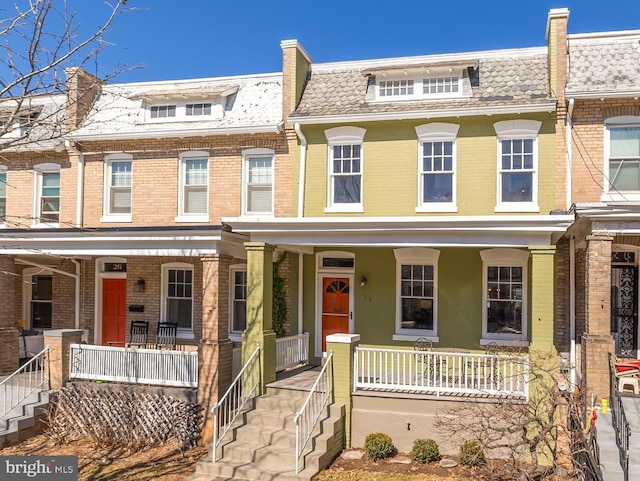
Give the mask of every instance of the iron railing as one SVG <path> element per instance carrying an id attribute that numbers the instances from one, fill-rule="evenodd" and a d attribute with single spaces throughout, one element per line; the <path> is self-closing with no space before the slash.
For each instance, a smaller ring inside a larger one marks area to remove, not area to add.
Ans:
<path id="1" fill-rule="evenodd" d="M 261 380 L 260 369 L 260 344 L 253 353 L 238 374 L 225 393 L 215 405 L 212 409 L 214 420 L 214 430 L 212 446 L 213 458 L 214 462 L 218 460 L 217 449 L 221 444 L 224 438 L 249 400 L 259 394 L 259 388 Z"/>
<path id="2" fill-rule="evenodd" d="M 294 420 L 296 427 L 296 473 L 299 473 L 304 467 L 300 462 L 304 451 L 313 433 L 326 406 L 332 402 L 333 398 L 333 353 L 329 352 L 322 368 L 310 392 L 302 406 L 295 416 Z"/>
<path id="3" fill-rule="evenodd" d="M 603 481 L 603 475 L 600 467 L 599 452 L 599 448 L 597 442 L 597 432 L 595 424 L 591 425 L 586 430 L 578 413 L 577 405 L 571 394 L 568 406 L 568 414 L 567 425 L 570 437 L 570 447 L 572 460 L 575 468 L 581 471 L 583 481 Z"/>
<path id="4" fill-rule="evenodd" d="M 618 448 L 620 463 L 623 471 L 624 481 L 628 481 L 629 477 L 629 442 L 631 434 L 630 424 L 627 420 L 624 408 L 620 394 L 618 390 L 618 379 L 616 375 L 615 366 L 611 353 L 609 353 L 610 389 L 610 407 L 612 415 L 612 423 L 615 433 L 616 443 Z"/>
<path id="5" fill-rule="evenodd" d="M 31 396 L 35 394 L 49 389 L 48 359 L 49 347 L 47 346 L 13 373 L 0 382 L 0 398 L 1 402 L 0 411 L 0 420 L 8 418 L 10 414 Z"/>

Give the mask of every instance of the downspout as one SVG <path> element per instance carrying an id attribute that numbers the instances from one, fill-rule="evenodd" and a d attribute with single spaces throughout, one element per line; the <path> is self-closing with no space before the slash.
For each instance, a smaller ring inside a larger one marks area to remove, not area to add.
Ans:
<path id="1" fill-rule="evenodd" d="M 570 327 L 570 352 L 571 380 L 572 390 L 576 385 L 576 330 L 575 307 L 575 240 L 573 236 L 570 238 L 569 255 L 569 272 L 570 294 L 569 305 Z"/>
<path id="2" fill-rule="evenodd" d="M 72 141 L 65 140 L 65 147 L 67 151 L 76 155 L 78 160 L 78 173 L 77 190 L 76 213 L 76 228 L 82 228 L 83 224 L 83 201 L 84 179 L 84 160 L 83 156 Z"/>
<path id="3" fill-rule="evenodd" d="M 307 141 L 301 130 L 300 124 L 296 122 L 294 125 L 294 129 L 301 143 L 300 146 L 301 151 L 300 154 L 299 179 L 298 210 L 297 217 L 302 219 L 304 210 L 305 184 L 306 157 Z"/>
<path id="4" fill-rule="evenodd" d="M 304 269 L 303 268 L 303 258 L 304 256 L 302 252 L 299 252 L 298 255 L 298 335 L 303 333 L 303 276 Z"/>
<path id="5" fill-rule="evenodd" d="M 565 131 L 566 151 L 566 167 L 567 171 L 566 190 L 566 209 L 570 208 L 572 204 L 572 114 L 573 112 L 575 99 L 570 97 L 568 104 L 566 127 Z"/>
<path id="6" fill-rule="evenodd" d="M 76 259 L 71 259 L 75 266 L 76 273 L 75 280 L 75 329 L 80 329 L 80 262 Z"/>

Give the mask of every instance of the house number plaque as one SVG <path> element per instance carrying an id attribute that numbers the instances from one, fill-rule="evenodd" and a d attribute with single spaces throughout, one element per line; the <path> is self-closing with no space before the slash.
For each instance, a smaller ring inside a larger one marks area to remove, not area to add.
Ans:
<path id="1" fill-rule="evenodd" d="M 105 272 L 126 272 L 127 268 L 126 270 L 127 264 L 125 263 L 105 263 Z"/>

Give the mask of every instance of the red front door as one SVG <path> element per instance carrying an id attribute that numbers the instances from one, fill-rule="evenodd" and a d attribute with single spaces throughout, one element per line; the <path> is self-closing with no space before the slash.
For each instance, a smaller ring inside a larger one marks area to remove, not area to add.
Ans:
<path id="1" fill-rule="evenodd" d="M 102 328 L 102 342 L 104 346 L 110 343 L 125 343 L 126 317 L 126 279 L 103 279 L 103 286 Z"/>
<path id="2" fill-rule="evenodd" d="M 350 310 L 349 293 L 350 289 L 349 278 L 341 277 L 324 277 L 322 280 L 323 291 L 322 292 L 322 351 L 326 352 L 326 336 L 335 333 L 349 333 Z"/>

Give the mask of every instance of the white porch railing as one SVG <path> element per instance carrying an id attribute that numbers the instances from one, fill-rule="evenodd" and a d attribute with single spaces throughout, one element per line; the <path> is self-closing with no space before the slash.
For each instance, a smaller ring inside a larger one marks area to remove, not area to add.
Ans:
<path id="1" fill-rule="evenodd" d="M 279 372 L 294 366 L 308 363 L 309 355 L 308 357 L 309 333 L 300 334 L 276 339 L 276 372 Z"/>
<path id="2" fill-rule="evenodd" d="M 37 335 L 29 336 L 19 336 L 19 356 L 23 359 L 32 356 L 37 353 L 41 352 L 44 348 L 44 336 L 41 334 Z"/>
<path id="3" fill-rule="evenodd" d="M 296 425 L 296 474 L 301 471 L 300 461 L 305 448 L 309 441 L 323 411 L 328 404 L 332 402 L 333 398 L 333 365 L 332 361 L 333 353 L 330 351 L 320 372 L 303 405 L 293 418 Z M 302 468 L 304 470 L 304 462 Z"/>
<path id="4" fill-rule="evenodd" d="M 48 360 L 49 347 L 47 346 L 12 374 L 0 381 L 0 420 L 4 419 L 16 408 L 33 394 L 49 389 L 48 365 L 46 363 Z"/>
<path id="5" fill-rule="evenodd" d="M 165 386 L 198 387 L 198 352 L 169 350 L 126 348 L 81 344 L 71 344 L 70 378 L 79 379 L 100 380 Z"/>
<path id="6" fill-rule="evenodd" d="M 255 350 L 220 400 L 216 403 L 212 409 L 214 420 L 214 429 L 212 447 L 213 456 L 212 457 L 214 462 L 218 460 L 217 453 L 217 449 L 247 402 L 258 394 L 258 390 L 260 383 L 260 346 L 258 345 Z"/>
<path id="7" fill-rule="evenodd" d="M 528 383 L 529 365 L 529 356 L 517 356 L 446 352 L 442 351 L 415 351 L 356 347 L 354 371 L 354 389 L 368 389 L 419 392 L 441 394 L 466 394 L 503 396 L 528 399 L 529 391 Z"/>

